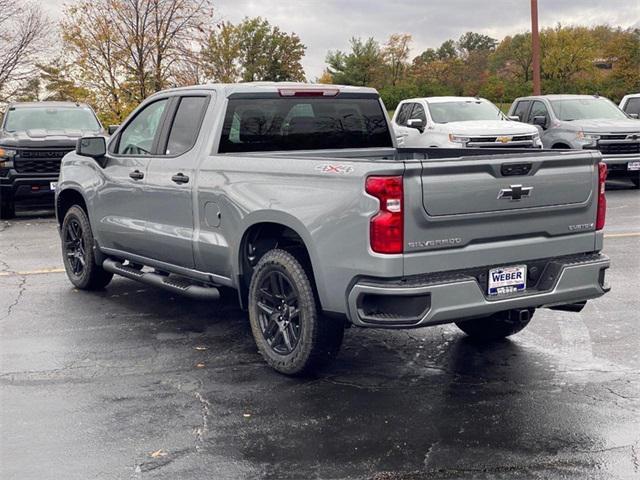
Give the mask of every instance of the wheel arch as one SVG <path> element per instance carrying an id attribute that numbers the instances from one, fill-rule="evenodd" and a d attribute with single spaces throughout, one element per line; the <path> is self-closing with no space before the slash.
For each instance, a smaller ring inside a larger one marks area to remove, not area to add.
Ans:
<path id="1" fill-rule="evenodd" d="M 88 216 L 87 202 L 83 195 L 79 190 L 72 188 L 67 188 L 59 193 L 56 198 L 55 210 L 58 226 L 61 226 L 67 211 L 74 205 L 80 206 Z"/>
<path id="2" fill-rule="evenodd" d="M 243 307 L 247 305 L 248 286 L 254 267 L 264 253 L 273 248 L 281 248 L 294 253 L 308 268 L 308 272 L 320 305 L 321 305 L 321 287 L 317 281 L 317 264 L 315 252 L 312 247 L 312 239 L 306 228 L 296 219 L 287 215 L 269 216 L 256 215 L 250 221 L 246 223 L 240 241 L 234 251 L 233 263 L 237 280 L 240 302 Z M 256 250 L 252 258 L 251 247 Z"/>
<path id="3" fill-rule="evenodd" d="M 568 144 L 564 142 L 556 142 L 552 145 L 552 149 L 571 149 L 572 147 Z"/>

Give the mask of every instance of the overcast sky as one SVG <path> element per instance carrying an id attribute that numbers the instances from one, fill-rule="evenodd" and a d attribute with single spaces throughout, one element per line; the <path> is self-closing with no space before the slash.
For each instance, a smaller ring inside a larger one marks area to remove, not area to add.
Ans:
<path id="1" fill-rule="evenodd" d="M 262 16 L 285 31 L 297 33 L 307 48 L 303 63 L 308 79 L 312 80 L 319 76 L 325 67 L 324 60 L 329 49 L 349 49 L 348 41 L 353 36 L 367 37 L 372 36 L 382 44 L 391 33 L 410 33 L 413 37 L 412 57 L 429 47 L 436 47 L 449 38 L 457 39 L 465 31 L 480 32 L 499 39 L 507 35 L 530 29 L 530 0 L 388 0 L 214 0 L 218 18 L 236 22 L 245 17 Z M 592 25 L 605 23 L 614 26 L 640 28 L 640 0 L 538 0 L 541 27 L 554 26 L 559 22 L 565 25 Z M 63 4 L 72 3 L 72 0 L 42 0 L 42 4 L 54 18 L 59 17 Z"/>

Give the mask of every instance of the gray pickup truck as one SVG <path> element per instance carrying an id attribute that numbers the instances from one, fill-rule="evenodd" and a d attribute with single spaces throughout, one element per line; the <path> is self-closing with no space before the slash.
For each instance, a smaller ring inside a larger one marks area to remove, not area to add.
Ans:
<path id="1" fill-rule="evenodd" d="M 597 95 L 543 95 L 517 98 L 510 108 L 509 115 L 516 117 L 521 121 L 536 125 L 540 130 L 540 135 L 544 148 L 597 150 L 602 153 L 603 162 L 607 164 L 609 178 L 629 178 L 636 188 L 640 188 L 640 121 L 629 116 L 608 99 Z"/>
<path id="2" fill-rule="evenodd" d="M 605 213 L 604 182 L 607 170 L 598 151 L 557 151 L 494 149 L 396 148 L 386 111 L 376 91 L 368 88 L 279 83 L 212 85 L 169 90 L 153 95 L 140 105 L 108 141 L 101 137 L 80 139 L 76 151 L 64 157 L 56 198 L 64 262 L 70 282 L 84 290 L 103 288 L 117 274 L 195 298 L 216 300 L 224 286 L 237 290 L 241 307 L 246 308 L 259 352 L 273 368 L 287 375 L 315 370 L 338 353 L 345 327 L 410 328 L 454 322 L 467 334 L 489 341 L 513 334 L 525 327 L 538 307 L 580 311 L 586 302 L 609 291 L 604 278 L 610 260 L 601 254 Z"/>

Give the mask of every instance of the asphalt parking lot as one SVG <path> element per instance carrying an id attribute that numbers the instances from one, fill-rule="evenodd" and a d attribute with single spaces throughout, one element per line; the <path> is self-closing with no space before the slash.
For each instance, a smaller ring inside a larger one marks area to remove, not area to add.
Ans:
<path id="1" fill-rule="evenodd" d="M 15 221 L 0 223 L 0 479 L 221 479 L 264 478 L 283 479 L 556 478 L 640 479 L 640 192 L 612 183 L 608 193 L 606 253 L 613 259 L 609 277 L 613 290 L 578 314 L 540 310 L 529 328 L 509 340 L 483 346 L 470 341 L 452 325 L 407 331 L 349 329 L 338 361 L 315 379 L 290 379 L 274 372 L 258 357 L 245 314 L 231 301 L 213 304 L 181 299 L 125 279 L 116 279 L 99 294 L 74 291 L 63 273 L 55 221 L 49 212 L 22 213 Z"/>

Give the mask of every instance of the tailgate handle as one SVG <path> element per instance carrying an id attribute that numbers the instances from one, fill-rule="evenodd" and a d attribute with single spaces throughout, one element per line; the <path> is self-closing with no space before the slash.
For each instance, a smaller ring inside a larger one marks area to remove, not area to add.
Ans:
<path id="1" fill-rule="evenodd" d="M 532 167 L 532 163 L 520 163 L 516 164 L 503 164 L 501 168 L 501 172 L 502 176 L 510 176 L 527 175 L 531 171 Z"/>

